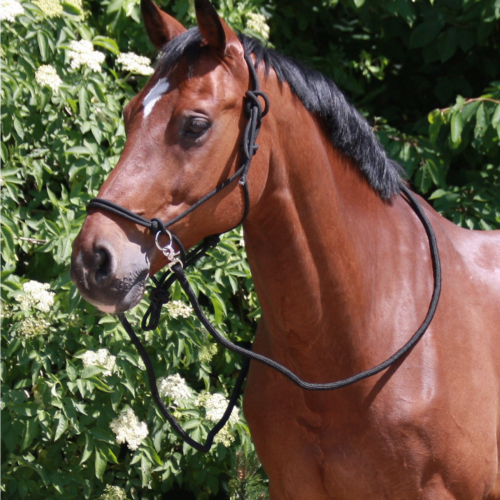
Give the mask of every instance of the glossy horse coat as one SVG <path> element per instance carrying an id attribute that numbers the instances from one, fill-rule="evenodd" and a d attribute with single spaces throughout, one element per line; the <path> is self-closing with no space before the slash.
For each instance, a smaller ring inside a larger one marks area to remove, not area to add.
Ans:
<path id="1" fill-rule="evenodd" d="M 271 108 L 263 123 L 248 179 L 251 207 L 244 229 L 247 251 L 263 313 L 253 349 L 280 362 L 309 382 L 328 382 L 347 377 L 376 365 L 400 348 L 419 327 L 428 310 L 433 280 L 427 236 L 420 222 L 401 195 L 397 168 L 386 156 L 367 125 L 332 84 L 323 77 L 232 32 L 206 0 L 196 0 L 198 29 L 188 31 L 148 0 L 142 0 L 142 10 L 149 37 L 163 54 L 157 70 L 144 89 L 124 109 L 128 139 L 120 161 L 98 194 L 149 219 L 157 216 L 166 222 L 182 212 L 231 175 L 239 165 L 241 137 L 246 121 L 242 100 L 250 86 L 243 46 L 257 59 L 260 85 L 270 98 Z M 244 409 L 260 459 L 269 477 L 271 500 L 450 499 L 500 499 L 499 453 L 500 425 L 500 232 L 477 232 L 460 229 L 423 204 L 437 236 L 443 271 L 442 293 L 436 315 L 423 339 L 404 359 L 383 373 L 333 392 L 307 392 L 265 366 L 252 362 L 245 392 Z M 120 312 L 134 306 L 141 299 L 147 277 L 166 265 L 149 231 L 108 213 L 92 209 L 74 245 L 72 275 L 82 295 L 105 311 Z M 241 189 L 234 183 L 171 228 L 188 249 L 204 237 L 230 229 L 241 219 L 244 205 Z"/>

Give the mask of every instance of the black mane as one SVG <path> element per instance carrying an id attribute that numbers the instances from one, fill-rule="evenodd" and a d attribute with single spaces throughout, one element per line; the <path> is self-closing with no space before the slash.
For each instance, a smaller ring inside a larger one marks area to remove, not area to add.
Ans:
<path id="1" fill-rule="evenodd" d="M 301 63 L 265 47 L 257 39 L 242 35 L 238 35 L 246 51 L 255 55 L 257 64 L 263 61 L 267 74 L 271 68 L 275 71 L 280 82 L 287 82 L 292 91 L 302 102 L 308 111 L 319 116 L 326 124 L 335 147 L 357 163 L 358 167 L 368 180 L 369 184 L 378 192 L 382 198 L 387 199 L 400 192 L 402 184 L 401 176 L 402 170 L 397 163 L 389 158 L 365 119 L 350 103 L 334 83 L 320 73 L 307 67 Z M 201 45 L 202 37 L 197 27 L 193 28 L 178 36 L 165 46 L 160 55 L 159 62 L 163 67 L 171 67 L 183 54 L 187 57 L 189 66 L 193 64 L 203 49 Z"/>

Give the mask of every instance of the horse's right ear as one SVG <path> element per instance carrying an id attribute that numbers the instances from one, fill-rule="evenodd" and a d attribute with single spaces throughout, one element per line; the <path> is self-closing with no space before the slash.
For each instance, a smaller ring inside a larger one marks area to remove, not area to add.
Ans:
<path id="1" fill-rule="evenodd" d="M 182 24 L 173 17 L 164 12 L 151 0 L 141 0 L 141 11 L 146 30 L 150 40 L 156 48 L 158 50 L 162 49 L 164 45 L 187 30 Z"/>

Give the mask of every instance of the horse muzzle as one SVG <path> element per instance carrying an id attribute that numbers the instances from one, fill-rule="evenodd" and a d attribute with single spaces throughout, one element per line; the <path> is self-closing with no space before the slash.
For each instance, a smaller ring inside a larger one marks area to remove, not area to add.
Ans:
<path id="1" fill-rule="evenodd" d="M 149 259 L 147 253 L 142 250 L 140 245 L 122 238 L 116 231 L 95 233 L 91 227 L 84 227 L 73 244 L 73 251 L 71 265 L 71 277 L 84 299 L 98 307 L 102 311 L 110 313 L 119 313 L 131 309 L 142 299 L 149 273 Z"/>

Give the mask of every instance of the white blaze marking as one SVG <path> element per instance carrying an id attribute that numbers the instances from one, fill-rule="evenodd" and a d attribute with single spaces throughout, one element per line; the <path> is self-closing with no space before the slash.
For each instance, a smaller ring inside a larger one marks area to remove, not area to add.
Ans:
<path id="1" fill-rule="evenodd" d="M 166 78 L 161 78 L 149 92 L 143 101 L 144 117 L 147 117 L 152 111 L 154 106 L 157 102 L 167 91 L 169 87 L 169 83 Z"/>

